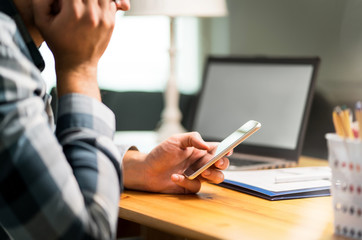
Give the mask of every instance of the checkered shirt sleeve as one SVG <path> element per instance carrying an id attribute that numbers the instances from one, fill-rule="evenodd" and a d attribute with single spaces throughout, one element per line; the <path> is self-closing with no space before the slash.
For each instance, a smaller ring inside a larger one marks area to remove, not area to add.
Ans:
<path id="1" fill-rule="evenodd" d="M 66 95 L 59 99 L 56 132 L 53 131 L 52 116 L 47 98 L 45 84 L 38 70 L 29 59 L 29 54 L 13 21 L 5 15 L 0 13 L 0 225 L 11 238 L 18 239 L 115 239 L 119 197 L 121 189 L 121 154 L 112 141 L 115 128 L 115 116 L 106 106 L 94 99 L 83 95 L 73 94 Z"/>

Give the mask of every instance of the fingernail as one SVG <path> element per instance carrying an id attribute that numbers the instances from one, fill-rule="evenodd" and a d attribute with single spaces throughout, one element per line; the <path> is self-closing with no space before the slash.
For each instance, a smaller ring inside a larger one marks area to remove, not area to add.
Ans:
<path id="1" fill-rule="evenodd" d="M 207 169 L 207 170 L 204 171 L 203 175 L 205 176 L 209 176 L 211 173 L 211 171 Z"/>
<path id="2" fill-rule="evenodd" d="M 175 174 L 173 175 L 172 176 L 173 181 L 177 182 L 180 181 L 180 176 Z"/>

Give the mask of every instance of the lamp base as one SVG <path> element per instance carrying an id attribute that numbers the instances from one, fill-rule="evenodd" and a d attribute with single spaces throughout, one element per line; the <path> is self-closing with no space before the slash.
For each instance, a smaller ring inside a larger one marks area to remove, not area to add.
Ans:
<path id="1" fill-rule="evenodd" d="M 165 111 L 162 115 L 161 124 L 157 131 L 158 136 L 157 137 L 158 142 L 161 142 L 165 140 L 171 136 L 175 134 L 184 133 L 186 132 L 185 128 L 181 125 L 181 121 L 182 115 L 178 109 L 165 109 Z"/>
<path id="2" fill-rule="evenodd" d="M 170 47 L 169 51 L 170 57 L 170 75 L 166 87 L 164 95 L 165 107 L 162 113 L 161 118 L 161 124 L 158 130 L 158 142 L 164 141 L 171 136 L 175 134 L 182 133 L 186 132 L 186 131 L 181 124 L 182 114 L 179 108 L 179 94 L 177 86 L 176 75 L 175 71 L 176 69 L 176 59 L 175 28 L 176 26 L 174 17 L 170 17 Z"/>
<path id="3" fill-rule="evenodd" d="M 169 122 L 165 124 L 160 125 L 162 126 L 157 130 L 158 136 L 157 138 L 158 142 L 161 142 L 165 140 L 171 136 L 175 134 L 182 133 L 186 132 L 186 131 L 179 123 L 175 122 Z"/>

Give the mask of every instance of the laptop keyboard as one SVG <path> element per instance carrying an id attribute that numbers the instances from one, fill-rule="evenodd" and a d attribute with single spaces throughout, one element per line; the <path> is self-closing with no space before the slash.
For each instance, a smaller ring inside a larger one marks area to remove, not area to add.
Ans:
<path id="1" fill-rule="evenodd" d="M 283 161 L 278 163 L 269 161 L 257 160 L 253 160 L 245 158 L 235 157 L 232 156 L 228 157 L 229 161 L 230 161 L 230 165 L 228 170 L 245 170 L 268 169 L 279 168 L 292 167 L 293 165 L 294 164 L 289 164 Z"/>
<path id="2" fill-rule="evenodd" d="M 230 165 L 237 166 L 237 167 L 242 166 L 249 166 L 251 165 L 266 164 L 271 162 L 261 161 L 253 160 L 237 158 L 230 156 L 228 158 L 230 162 Z"/>

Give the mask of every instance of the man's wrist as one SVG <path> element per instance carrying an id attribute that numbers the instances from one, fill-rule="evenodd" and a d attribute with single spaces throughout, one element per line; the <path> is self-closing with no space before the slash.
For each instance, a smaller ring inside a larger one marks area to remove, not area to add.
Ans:
<path id="1" fill-rule="evenodd" d="M 67 94 L 72 93 L 77 93 L 89 96 L 101 101 L 101 98 L 97 80 L 97 67 L 92 65 L 88 65 L 84 64 L 73 68 L 57 67 L 57 86 L 58 96 L 60 97 Z"/>
<path id="2" fill-rule="evenodd" d="M 140 190 L 147 190 L 146 184 L 145 167 L 145 159 L 147 155 L 147 154 L 134 150 L 131 150 L 127 151 L 123 159 L 122 166 L 123 164 L 123 179 L 124 187 L 129 189 Z"/>

